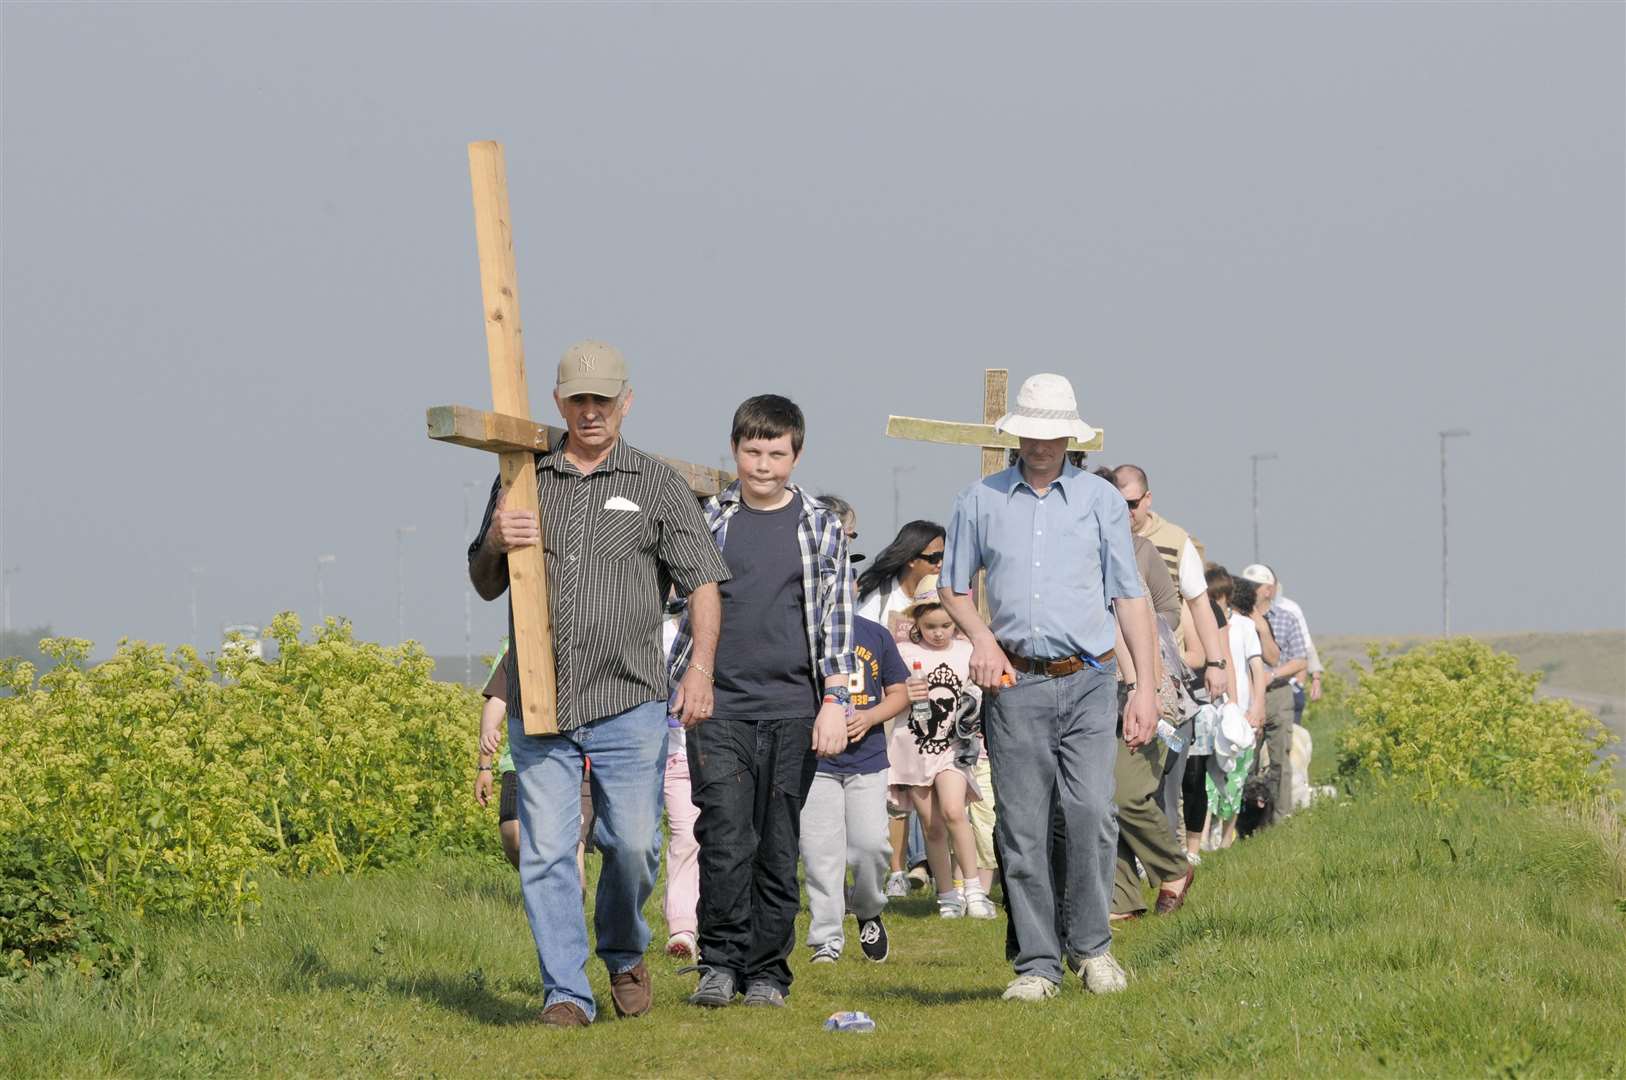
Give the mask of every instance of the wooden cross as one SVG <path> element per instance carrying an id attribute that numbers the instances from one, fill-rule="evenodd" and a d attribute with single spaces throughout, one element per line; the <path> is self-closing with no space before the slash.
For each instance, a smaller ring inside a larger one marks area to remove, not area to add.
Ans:
<path id="1" fill-rule="evenodd" d="M 1018 437 L 996 432 L 993 425 L 1008 411 L 1008 369 L 985 369 L 983 420 L 982 424 L 930 420 L 911 417 L 889 416 L 886 433 L 889 437 L 943 444 L 977 446 L 981 448 L 981 475 L 986 477 L 1007 468 L 1008 451 L 1019 447 Z M 1104 449 L 1104 432 L 1097 427 L 1095 436 L 1091 441 L 1070 440 L 1068 450 L 1094 452 Z"/>
<path id="2" fill-rule="evenodd" d="M 491 413 L 464 406 L 437 406 L 426 411 L 429 438 L 497 453 L 507 509 L 538 512 L 535 455 L 553 447 L 565 432 L 530 420 L 511 224 L 503 149 L 494 140 L 468 144 L 493 406 Z M 557 733 L 554 647 L 543 544 L 512 550 L 507 556 L 514 625 L 513 645 L 520 677 L 524 731 L 532 735 Z M 731 473 L 660 457 L 677 471 L 696 494 L 712 495 L 734 479 Z"/>
<path id="3" fill-rule="evenodd" d="M 982 424 L 932 420 L 889 415 L 886 432 L 889 437 L 943 444 L 978 446 L 981 450 L 981 476 L 986 477 L 1008 468 L 1009 451 L 1020 446 L 1018 437 L 997 432 L 994 426 L 1008 410 L 1008 369 L 985 369 Z M 1069 441 L 1068 450 L 1094 452 L 1104 449 L 1104 432 L 1097 427 L 1095 437 L 1087 442 L 1074 439 Z M 974 589 L 983 620 L 990 618 L 983 586 L 984 572 L 979 571 Z"/>

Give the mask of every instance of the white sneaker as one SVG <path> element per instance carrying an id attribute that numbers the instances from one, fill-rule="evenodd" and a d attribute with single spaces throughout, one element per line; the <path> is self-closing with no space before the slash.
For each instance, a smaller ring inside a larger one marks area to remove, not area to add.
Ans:
<path id="1" fill-rule="evenodd" d="M 1202 858 L 1200 854 L 1193 852 L 1187 852 L 1186 857 L 1189 864 L 1193 866 L 1200 866 L 1202 863 Z"/>
<path id="2" fill-rule="evenodd" d="M 1039 975 L 1028 974 L 1016 977 L 1008 985 L 1002 995 L 1002 1000 L 1011 1001 L 1036 1002 L 1046 1000 L 1055 997 L 1059 990 L 1057 984 Z"/>
<path id="3" fill-rule="evenodd" d="M 685 961 L 698 959 L 698 952 L 695 935 L 686 931 L 680 931 L 670 936 L 666 948 L 667 955 L 673 959 Z"/>
<path id="4" fill-rule="evenodd" d="M 884 889 L 884 896 L 891 898 L 906 897 L 909 892 L 909 882 L 907 876 L 904 872 L 892 872 L 887 879 Z"/>
<path id="5" fill-rule="evenodd" d="M 965 916 L 965 899 L 958 893 L 951 894 L 939 894 L 938 901 L 940 918 L 947 919 L 957 919 Z"/>
<path id="6" fill-rule="evenodd" d="M 841 954 L 841 945 L 835 942 L 826 942 L 814 951 L 811 958 L 811 962 L 816 964 L 827 963 L 835 963 L 839 961 Z"/>
<path id="7" fill-rule="evenodd" d="M 965 913 L 969 918 L 989 920 L 997 918 L 997 909 L 985 892 L 967 895 L 965 903 Z"/>
<path id="8" fill-rule="evenodd" d="M 1120 992 L 1127 989 L 1127 978 L 1123 969 L 1108 951 L 1096 956 L 1083 960 L 1081 973 L 1085 987 L 1090 992 L 1099 994 Z"/>

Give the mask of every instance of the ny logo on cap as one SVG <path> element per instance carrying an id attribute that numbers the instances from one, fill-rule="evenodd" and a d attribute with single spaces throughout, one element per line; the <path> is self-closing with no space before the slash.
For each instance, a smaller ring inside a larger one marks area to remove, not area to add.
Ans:
<path id="1" fill-rule="evenodd" d="M 592 372 L 595 368 L 596 361 L 594 357 L 584 355 L 579 358 L 579 362 L 581 369 L 585 372 Z"/>

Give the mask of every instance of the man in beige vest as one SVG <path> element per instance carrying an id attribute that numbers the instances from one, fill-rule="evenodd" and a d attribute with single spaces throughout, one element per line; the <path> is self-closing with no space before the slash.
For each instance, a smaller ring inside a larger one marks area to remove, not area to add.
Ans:
<path id="1" fill-rule="evenodd" d="M 1114 469 L 1114 479 L 1128 506 L 1133 534 L 1149 539 L 1158 550 L 1189 606 L 1193 625 L 1205 657 L 1205 684 L 1213 699 L 1227 693 L 1234 700 L 1233 673 L 1228 670 L 1228 653 L 1207 598 L 1207 585 L 1203 560 L 1194 542 L 1185 530 L 1154 512 L 1146 474 L 1138 465 L 1126 464 Z M 1175 627 L 1178 641 L 1184 642 L 1186 626 Z"/>

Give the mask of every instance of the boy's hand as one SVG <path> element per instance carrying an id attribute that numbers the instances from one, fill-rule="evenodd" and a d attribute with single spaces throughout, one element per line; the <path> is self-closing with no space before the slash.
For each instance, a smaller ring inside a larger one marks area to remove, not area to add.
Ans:
<path id="1" fill-rule="evenodd" d="M 855 743 L 862 739 L 875 724 L 873 717 L 875 709 L 865 709 L 863 710 L 855 710 L 847 720 L 846 725 L 847 737 L 850 743 Z"/>
<path id="2" fill-rule="evenodd" d="M 817 713 L 812 732 L 812 750 L 818 757 L 827 758 L 840 753 L 845 749 L 848 741 L 846 708 L 837 702 L 824 702 Z"/>
<path id="3" fill-rule="evenodd" d="M 474 796 L 478 804 L 482 807 L 488 806 L 492 790 L 493 783 L 491 769 L 478 771 L 474 785 Z"/>
<path id="4" fill-rule="evenodd" d="M 711 680 L 702 672 L 692 666 L 686 672 L 674 696 L 668 714 L 678 717 L 685 730 L 691 729 L 711 716 L 714 703 L 714 692 Z"/>

